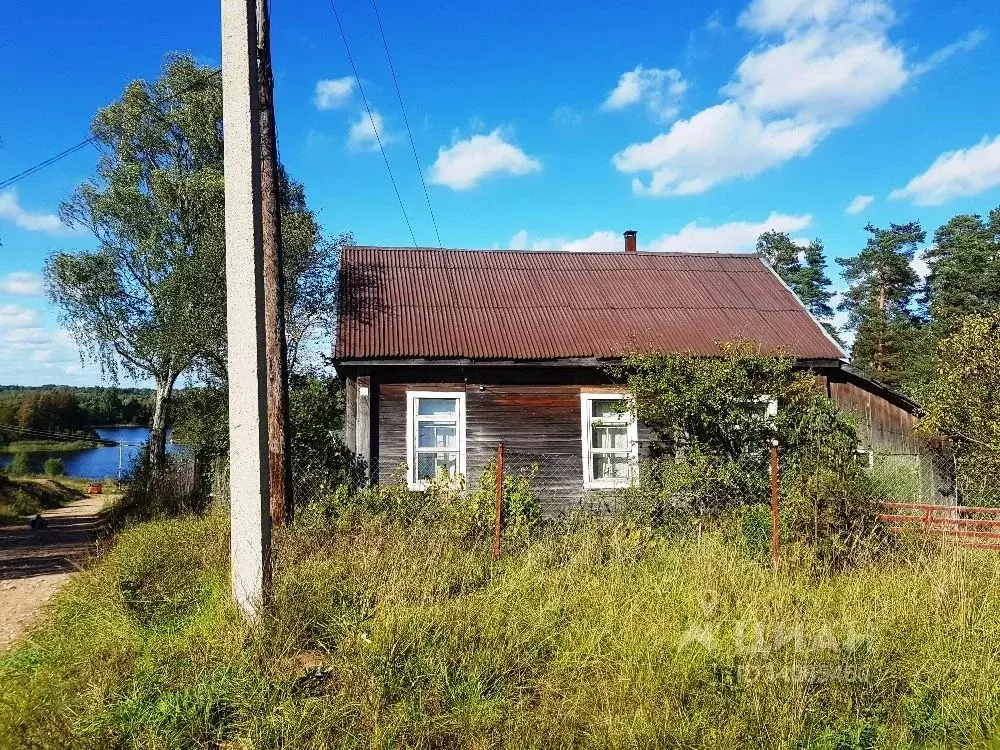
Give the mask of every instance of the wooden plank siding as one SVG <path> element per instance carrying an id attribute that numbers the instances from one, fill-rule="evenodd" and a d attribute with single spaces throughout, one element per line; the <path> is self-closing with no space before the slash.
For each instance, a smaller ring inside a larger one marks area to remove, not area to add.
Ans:
<path id="1" fill-rule="evenodd" d="M 610 381 L 605 372 L 591 368 L 568 369 L 536 368 L 481 368 L 452 368 L 445 371 L 422 368 L 394 368 L 372 372 L 371 401 L 373 478 L 380 483 L 397 482 L 406 464 L 406 391 L 441 391 L 465 393 L 466 429 L 466 482 L 476 487 L 486 466 L 495 458 L 498 445 L 504 442 L 508 471 L 539 469 L 532 483 L 547 515 L 583 506 L 590 510 L 603 505 L 603 493 L 583 490 L 583 465 L 581 435 L 581 392 L 621 393 L 624 389 Z M 649 431 L 639 425 L 640 452 L 649 441 Z"/>
<path id="2" fill-rule="evenodd" d="M 466 417 L 466 482 L 474 488 L 502 441 L 506 447 L 506 464 L 513 471 L 539 466 L 533 485 L 547 515 L 582 507 L 590 510 L 606 505 L 603 493 L 583 490 L 583 464 L 581 438 L 581 392 L 623 392 L 622 386 L 613 382 L 606 371 L 598 367 L 549 367 L 526 365 L 433 367 L 417 365 L 376 366 L 345 373 L 348 447 L 371 466 L 371 479 L 382 484 L 398 480 L 406 464 L 407 390 L 464 392 Z M 908 409 L 875 392 L 840 369 L 817 372 L 817 383 L 840 408 L 858 415 L 864 435 L 876 451 L 909 455 L 932 471 L 927 445 L 914 435 L 915 416 Z M 649 429 L 639 424 L 640 456 L 648 455 L 653 440 Z M 366 402 L 360 395 L 361 385 L 370 387 Z"/>
<path id="3" fill-rule="evenodd" d="M 874 449 L 897 453 L 908 453 L 917 454 L 926 449 L 925 443 L 915 435 L 917 417 L 908 410 L 876 394 L 842 373 L 836 371 L 825 375 L 828 396 L 841 410 L 856 415 L 859 419 L 862 434 Z"/>

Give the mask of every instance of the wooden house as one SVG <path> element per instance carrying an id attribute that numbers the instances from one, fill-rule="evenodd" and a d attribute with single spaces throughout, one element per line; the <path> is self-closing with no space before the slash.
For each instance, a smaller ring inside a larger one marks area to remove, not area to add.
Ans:
<path id="1" fill-rule="evenodd" d="M 606 367 L 635 345 L 665 351 L 718 355 L 718 341 L 747 340 L 787 353 L 815 372 L 832 400 L 860 413 L 873 443 L 911 451 L 915 404 L 869 379 L 847 363 L 844 351 L 761 258 L 756 255 L 636 252 L 634 232 L 627 232 L 624 252 L 488 251 L 354 247 L 343 250 L 340 315 L 334 364 L 346 387 L 347 445 L 371 470 L 371 480 L 387 483 L 402 466 L 411 488 L 420 488 L 441 470 L 478 478 L 502 441 L 509 452 L 534 461 L 554 503 L 565 508 L 581 501 L 592 491 L 627 483 L 625 466 L 635 459 L 644 431 L 612 408 L 624 390 L 609 377 Z"/>

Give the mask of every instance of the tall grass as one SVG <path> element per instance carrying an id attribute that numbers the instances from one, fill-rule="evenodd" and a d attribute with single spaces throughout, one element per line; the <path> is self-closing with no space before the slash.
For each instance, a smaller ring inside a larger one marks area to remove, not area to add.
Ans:
<path id="1" fill-rule="evenodd" d="M 424 526 L 409 527 L 362 519 L 282 533 L 278 538 L 274 607 L 256 626 L 245 626 L 228 601 L 226 519 L 210 518 L 141 524 L 125 530 L 103 561 L 78 578 L 56 601 L 43 625 L 0 662 L 0 746 L 34 748 L 562 747 L 873 748 L 995 746 L 1000 714 L 1000 605 L 996 598 L 1000 560 L 993 552 L 905 548 L 881 564 L 838 571 L 824 569 L 794 546 L 778 572 L 760 564 L 753 553 L 721 532 L 693 540 L 661 537 L 647 529 L 607 521 L 542 536 L 496 562 L 485 547 Z"/>

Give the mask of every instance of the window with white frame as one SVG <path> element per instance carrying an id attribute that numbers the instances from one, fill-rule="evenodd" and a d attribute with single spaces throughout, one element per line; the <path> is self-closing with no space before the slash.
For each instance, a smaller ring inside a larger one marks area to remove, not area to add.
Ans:
<path id="1" fill-rule="evenodd" d="M 443 473 L 453 477 L 465 473 L 465 394 L 460 392 L 430 392 L 407 392 L 407 453 L 408 483 L 412 489 L 424 489 L 429 481 Z"/>
<path id="2" fill-rule="evenodd" d="M 584 487 L 590 489 L 610 488 L 628 486 L 634 477 L 638 455 L 637 424 L 631 412 L 625 406 L 625 394 L 603 393 L 581 393 L 582 444 L 583 448 Z"/>

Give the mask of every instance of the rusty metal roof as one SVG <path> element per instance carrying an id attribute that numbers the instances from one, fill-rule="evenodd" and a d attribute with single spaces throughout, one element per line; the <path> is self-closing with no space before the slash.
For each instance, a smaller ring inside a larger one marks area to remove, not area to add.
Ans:
<path id="1" fill-rule="evenodd" d="M 756 255 L 635 252 L 598 253 L 456 250 L 355 247 L 342 250 L 340 319 L 334 355 L 340 361 L 403 359 L 547 360 L 569 358 L 614 358 L 634 349 L 717 355 L 720 341 L 748 340 L 798 358 L 839 359 L 845 355 L 779 279 Z"/>

